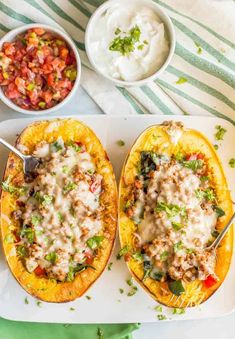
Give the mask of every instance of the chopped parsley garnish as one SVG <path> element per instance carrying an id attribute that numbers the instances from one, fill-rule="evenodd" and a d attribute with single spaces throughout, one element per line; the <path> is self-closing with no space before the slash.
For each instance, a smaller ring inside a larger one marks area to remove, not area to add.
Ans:
<path id="1" fill-rule="evenodd" d="M 192 160 L 186 161 L 182 161 L 182 165 L 187 168 L 192 169 L 194 172 L 203 167 L 203 161 L 200 159 L 196 160 Z"/>
<path id="2" fill-rule="evenodd" d="M 137 286 L 132 286 L 132 290 L 127 293 L 127 296 L 131 296 L 135 295 L 138 289 Z"/>
<path id="3" fill-rule="evenodd" d="M 16 251 L 18 255 L 22 258 L 26 257 L 28 255 L 28 251 L 26 247 L 24 245 L 20 245 L 16 247 Z"/>
<path id="4" fill-rule="evenodd" d="M 51 143 L 51 148 L 52 152 L 57 152 L 63 149 L 63 146 L 57 141 L 55 142 L 52 144 Z"/>
<path id="5" fill-rule="evenodd" d="M 117 260 L 120 260 L 124 255 L 128 253 L 129 249 L 128 250 L 128 246 L 124 246 L 118 253 L 116 257 Z"/>
<path id="6" fill-rule="evenodd" d="M 124 289 L 120 288 L 119 289 L 120 294 L 123 294 L 124 293 Z"/>
<path id="7" fill-rule="evenodd" d="M 1 184 L 2 190 L 11 194 L 17 194 L 21 195 L 25 193 L 26 191 L 26 187 L 17 187 L 13 185 L 10 183 L 12 178 L 11 176 L 7 176 L 9 177 L 4 181 Z"/>
<path id="8" fill-rule="evenodd" d="M 160 256 L 160 260 L 162 261 L 166 261 L 168 257 L 169 253 L 168 251 L 164 251 Z"/>
<path id="9" fill-rule="evenodd" d="M 4 239 L 4 240 L 7 244 L 14 243 L 15 239 L 14 235 L 11 233 L 10 233 L 6 235 Z"/>
<path id="10" fill-rule="evenodd" d="M 117 145 L 121 147 L 125 146 L 125 142 L 122 140 L 118 140 L 117 143 Z"/>
<path id="11" fill-rule="evenodd" d="M 155 212 L 158 213 L 164 211 L 165 211 L 168 217 L 171 218 L 175 216 L 181 212 L 182 212 L 182 210 L 178 205 L 170 204 L 169 205 L 163 202 L 159 202 L 155 208 Z"/>
<path id="12" fill-rule="evenodd" d="M 110 262 L 108 265 L 108 269 L 107 267 L 108 271 L 112 271 L 111 270 L 113 263 L 114 262 Z"/>
<path id="13" fill-rule="evenodd" d="M 23 227 L 20 233 L 20 237 L 22 238 L 26 238 L 29 243 L 31 244 L 33 243 L 35 238 L 35 234 L 34 230 L 27 225 L 23 225 Z"/>
<path id="14" fill-rule="evenodd" d="M 177 152 L 174 156 L 176 160 L 180 162 L 184 160 L 184 156 L 182 152 Z"/>
<path id="15" fill-rule="evenodd" d="M 235 158 L 231 158 L 229 161 L 229 164 L 231 168 L 235 168 Z"/>
<path id="16" fill-rule="evenodd" d="M 129 279 L 127 279 L 126 282 L 128 286 L 133 286 L 133 279 L 131 278 Z"/>
<path id="17" fill-rule="evenodd" d="M 219 146 L 216 144 L 214 144 L 214 149 L 217 150 L 219 149 Z"/>
<path id="18" fill-rule="evenodd" d="M 148 41 L 146 40 L 145 40 L 142 42 L 146 45 L 148 45 Z"/>
<path id="19" fill-rule="evenodd" d="M 91 268 L 95 270 L 95 268 L 93 266 L 84 264 L 79 264 L 74 267 L 75 266 L 70 266 L 69 268 L 69 272 L 68 272 L 66 280 L 70 282 L 74 280 L 75 276 L 76 273 L 81 272 L 87 269 L 87 268 Z"/>
<path id="20" fill-rule="evenodd" d="M 166 316 L 162 314 L 158 314 L 157 316 L 158 320 L 162 321 L 160 320 L 165 320 L 168 318 Z"/>
<path id="21" fill-rule="evenodd" d="M 39 225 L 42 220 L 42 217 L 40 216 L 35 216 L 37 215 L 33 216 L 32 215 L 31 220 L 32 224 L 35 226 Z"/>
<path id="22" fill-rule="evenodd" d="M 26 297 L 25 296 L 24 302 L 25 304 L 29 304 L 28 298 Z"/>
<path id="23" fill-rule="evenodd" d="M 63 192 L 65 193 L 70 192 L 70 191 L 75 189 L 77 186 L 74 182 L 71 182 L 69 183 L 63 187 Z"/>
<path id="24" fill-rule="evenodd" d="M 49 195 L 43 195 L 43 197 L 39 191 L 36 191 L 34 194 L 34 198 L 41 204 L 44 206 L 48 205 L 52 203 L 54 199 L 53 196 Z"/>
<path id="25" fill-rule="evenodd" d="M 144 46 L 144 44 L 140 44 L 142 45 L 138 45 L 137 49 L 139 50 L 143 50 Z"/>
<path id="26" fill-rule="evenodd" d="M 64 217 L 61 212 L 58 212 L 57 216 L 58 216 L 59 221 L 62 222 L 64 221 Z"/>
<path id="27" fill-rule="evenodd" d="M 36 302 L 38 303 L 36 303 L 38 307 L 41 307 L 42 306 L 42 302 L 38 301 Z"/>
<path id="28" fill-rule="evenodd" d="M 202 47 L 200 46 L 201 45 L 196 42 L 194 42 L 196 46 L 198 49 L 197 50 L 197 54 L 201 54 L 202 52 Z"/>
<path id="29" fill-rule="evenodd" d="M 118 27 L 115 31 L 115 35 L 119 35 L 121 33 L 121 29 L 119 28 Z"/>
<path id="30" fill-rule="evenodd" d="M 174 308 L 172 313 L 174 314 L 181 315 L 185 313 L 185 309 L 183 308 Z"/>
<path id="31" fill-rule="evenodd" d="M 100 247 L 102 242 L 104 239 L 104 237 L 102 236 L 93 236 L 92 238 L 88 239 L 86 243 L 87 243 L 88 247 L 93 250 L 94 250 Z"/>
<path id="32" fill-rule="evenodd" d="M 62 168 L 62 172 L 65 174 L 67 174 L 70 170 L 71 169 L 67 166 L 63 166 Z"/>
<path id="33" fill-rule="evenodd" d="M 223 126 L 218 125 L 215 127 L 217 131 L 215 134 L 215 139 L 219 141 L 219 140 L 223 140 L 225 134 L 227 130 L 222 127 Z"/>
<path id="34" fill-rule="evenodd" d="M 71 311 L 75 311 L 75 308 L 71 307 L 70 308 L 69 310 Z"/>
<path id="35" fill-rule="evenodd" d="M 78 144 L 77 143 L 72 141 L 68 141 L 66 144 L 67 146 L 71 146 L 76 152 L 81 152 L 82 148 L 82 146 Z"/>
<path id="36" fill-rule="evenodd" d="M 178 231 L 184 227 L 185 226 L 181 223 L 177 222 L 172 222 L 172 226 L 175 231 Z"/>
<path id="37" fill-rule="evenodd" d="M 182 84 L 188 81 L 186 78 L 182 77 L 180 77 L 176 82 L 176 84 Z"/>
<path id="38" fill-rule="evenodd" d="M 140 41 L 140 37 L 141 33 L 140 28 L 136 25 L 137 26 L 133 27 L 125 37 L 121 37 L 119 36 L 117 37 L 110 43 L 109 50 L 112 51 L 118 52 L 125 56 L 126 55 L 128 55 L 135 50 L 135 44 Z M 117 33 L 120 34 L 120 33 L 121 32 Z"/>
<path id="39" fill-rule="evenodd" d="M 147 260 L 143 262 L 144 272 L 143 280 L 145 280 L 150 274 L 152 270 L 152 265 L 150 261 Z"/>
<path id="40" fill-rule="evenodd" d="M 155 311 L 156 309 L 156 311 L 161 313 L 163 310 L 163 309 L 161 305 L 157 305 L 154 309 Z"/>
<path id="41" fill-rule="evenodd" d="M 214 189 L 208 188 L 207 189 L 203 191 L 204 190 L 196 190 L 195 193 L 196 197 L 200 200 L 204 199 L 208 201 L 212 201 L 215 200 L 216 196 L 215 198 L 215 194 L 213 190 Z"/>
<path id="42" fill-rule="evenodd" d="M 183 244 L 182 241 L 180 241 L 175 244 L 174 245 L 174 252 L 178 252 L 179 251 L 183 248 Z"/>
<path id="43" fill-rule="evenodd" d="M 207 176 L 201 176 L 200 178 L 201 182 L 205 182 L 209 180 L 209 177 Z"/>
<path id="44" fill-rule="evenodd" d="M 91 296 L 87 295 L 86 294 L 86 299 L 89 300 L 93 299 L 92 298 Z"/>
<path id="45" fill-rule="evenodd" d="M 215 211 L 218 217 L 221 217 L 225 215 L 225 213 L 223 209 L 216 205 L 214 205 L 213 208 Z"/>
<path id="46" fill-rule="evenodd" d="M 52 262 L 50 263 L 55 264 L 56 260 L 57 260 L 57 256 L 56 252 L 51 252 L 49 253 L 45 256 L 45 258 L 46 260 Z"/>
<path id="47" fill-rule="evenodd" d="M 139 252 L 135 252 L 132 254 L 132 258 L 140 262 L 144 261 L 143 260 L 143 254 L 142 254 Z"/>
<path id="48" fill-rule="evenodd" d="M 43 206 L 50 205 L 53 201 L 54 198 L 50 195 L 43 195 L 43 199 L 42 204 Z"/>

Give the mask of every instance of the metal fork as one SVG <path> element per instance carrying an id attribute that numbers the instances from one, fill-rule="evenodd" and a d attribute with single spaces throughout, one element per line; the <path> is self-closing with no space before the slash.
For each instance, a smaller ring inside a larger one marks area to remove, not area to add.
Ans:
<path id="1" fill-rule="evenodd" d="M 211 245 L 206 248 L 206 250 L 215 250 L 218 246 L 224 237 L 228 230 L 232 224 L 235 218 L 235 211 L 234 213 L 230 219 L 228 223 L 220 233 Z"/>
<path id="2" fill-rule="evenodd" d="M 25 155 L 23 154 L 18 150 L 10 144 L 4 140 L 5 139 L 0 138 L 0 143 L 9 149 L 17 155 L 23 162 L 23 170 L 25 175 L 31 177 L 35 172 L 35 170 L 38 166 L 40 162 L 41 161 L 37 158 L 29 155 Z"/>

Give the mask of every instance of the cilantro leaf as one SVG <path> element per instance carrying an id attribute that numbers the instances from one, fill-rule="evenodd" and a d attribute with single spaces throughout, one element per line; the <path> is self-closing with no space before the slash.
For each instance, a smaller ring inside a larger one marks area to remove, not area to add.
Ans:
<path id="1" fill-rule="evenodd" d="M 104 237 L 102 236 L 93 236 L 92 238 L 88 239 L 86 243 L 87 243 L 87 245 L 90 249 L 94 250 L 100 247 L 102 242 L 104 239 Z"/>

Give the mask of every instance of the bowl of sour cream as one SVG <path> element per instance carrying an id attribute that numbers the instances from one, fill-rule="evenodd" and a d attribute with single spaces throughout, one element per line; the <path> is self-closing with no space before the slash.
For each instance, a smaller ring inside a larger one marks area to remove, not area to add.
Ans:
<path id="1" fill-rule="evenodd" d="M 140 86 L 158 77 L 165 69 L 169 64 L 174 53 L 175 45 L 175 34 L 172 22 L 167 14 L 154 2 L 150 0 L 109 0 L 100 6 L 94 13 L 90 19 L 85 34 L 85 45 L 88 58 L 93 68 L 99 73 L 119 86 Z"/>

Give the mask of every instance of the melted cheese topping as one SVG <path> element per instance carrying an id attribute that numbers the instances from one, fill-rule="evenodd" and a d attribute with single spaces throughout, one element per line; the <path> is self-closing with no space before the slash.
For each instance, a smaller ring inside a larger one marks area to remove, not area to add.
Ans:
<path id="1" fill-rule="evenodd" d="M 171 278 L 176 279 L 182 278 L 183 274 L 187 272 L 189 279 L 199 277 L 203 280 L 210 274 L 214 274 L 215 258 L 212 253 L 206 253 L 205 249 L 212 239 L 212 235 L 217 223 L 218 217 L 213 207 L 213 201 L 198 197 L 197 192 L 208 188 L 208 183 L 203 183 L 200 179 L 200 171 L 194 171 L 190 168 L 184 167 L 182 163 L 169 159 L 169 161 L 160 163 L 147 179 L 140 176 L 138 179 L 142 187 L 134 191 L 135 200 L 131 208 L 132 218 L 138 226 L 137 238 L 139 239 L 139 244 L 145 251 L 147 259 L 151 261 L 157 271 L 170 274 Z"/>
<path id="2" fill-rule="evenodd" d="M 21 231 L 21 238 L 28 251 L 28 255 L 25 259 L 25 263 L 28 271 L 32 273 L 38 266 L 45 271 L 50 278 L 54 278 L 60 281 L 64 281 L 67 277 L 68 273 L 80 264 L 83 264 L 87 258 L 94 256 L 93 250 L 88 245 L 87 240 L 98 234 L 102 228 L 101 209 L 99 200 L 101 192 L 102 176 L 95 173 L 96 169 L 90 155 L 81 147 L 75 144 L 65 147 L 62 139 L 58 139 L 56 143 L 50 144 L 44 142 L 39 145 L 33 154 L 40 158 L 42 162 L 40 166 L 37 170 L 37 175 L 34 181 L 29 184 L 29 194 L 20 198 L 21 202 L 23 201 L 25 205 L 22 217 L 23 231 Z M 34 238 L 33 244 L 28 235 L 27 231 L 33 232 Z"/>

